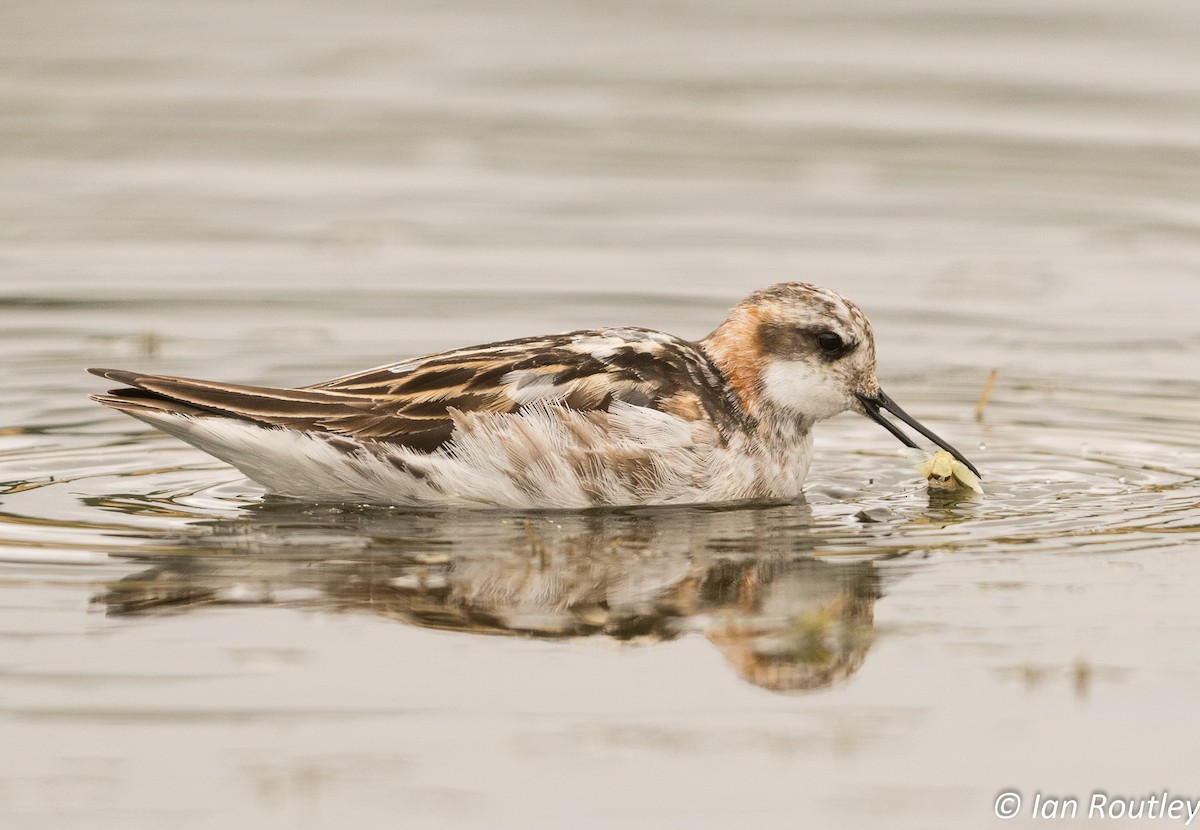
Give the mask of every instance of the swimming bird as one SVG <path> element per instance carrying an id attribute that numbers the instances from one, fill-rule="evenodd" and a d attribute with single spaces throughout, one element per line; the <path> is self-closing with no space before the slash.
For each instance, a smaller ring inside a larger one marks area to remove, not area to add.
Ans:
<path id="1" fill-rule="evenodd" d="M 301 388 L 272 388 L 109 369 L 88 370 L 124 386 L 92 399 L 141 420 L 228 463 L 276 494 L 313 500 L 423 506 L 562 508 L 798 499 L 812 459 L 814 424 L 844 411 L 855 411 L 876 421 L 909 447 L 917 443 L 882 413 L 888 412 L 975 471 L 968 459 L 905 412 L 879 387 L 872 325 L 857 305 L 829 289 L 792 281 L 756 291 L 734 306 L 719 327 L 697 342 L 637 327 L 604 328 L 485 344 L 408 359 Z"/>

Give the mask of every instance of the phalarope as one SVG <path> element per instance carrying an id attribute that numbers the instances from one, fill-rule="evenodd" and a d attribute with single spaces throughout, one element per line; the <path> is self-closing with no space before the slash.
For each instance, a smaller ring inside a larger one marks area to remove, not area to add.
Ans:
<path id="1" fill-rule="evenodd" d="M 127 386 L 93 398 L 187 442 L 233 466 L 274 493 L 321 501 L 357 501 L 416 506 L 493 506 L 550 509 L 798 498 L 812 458 L 812 425 L 848 409 L 871 417 L 910 447 L 916 442 L 882 414 L 885 410 L 974 470 L 968 459 L 906 413 L 878 386 L 872 326 L 856 304 L 829 290 L 794 281 L 755 291 L 735 306 L 721 325 L 697 343 L 645 328 L 606 328 L 500 342 L 417 357 L 297 389 L 260 387 L 107 369 L 88 371 Z"/>

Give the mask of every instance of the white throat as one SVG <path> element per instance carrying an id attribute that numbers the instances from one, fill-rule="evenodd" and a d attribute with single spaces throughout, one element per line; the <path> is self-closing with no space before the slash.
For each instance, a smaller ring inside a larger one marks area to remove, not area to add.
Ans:
<path id="1" fill-rule="evenodd" d="M 839 380 L 833 373 L 816 368 L 805 362 L 773 360 L 768 363 L 761 375 L 763 395 L 770 403 L 809 424 L 834 416 L 850 408 L 848 398 Z"/>

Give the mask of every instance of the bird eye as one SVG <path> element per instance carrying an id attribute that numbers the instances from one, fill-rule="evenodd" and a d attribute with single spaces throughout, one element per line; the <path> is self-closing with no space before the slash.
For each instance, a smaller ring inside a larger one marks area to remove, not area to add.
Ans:
<path id="1" fill-rule="evenodd" d="M 817 334 L 816 339 L 818 347 L 826 354 L 831 355 L 836 355 L 845 350 L 845 343 L 838 334 L 828 331 Z"/>

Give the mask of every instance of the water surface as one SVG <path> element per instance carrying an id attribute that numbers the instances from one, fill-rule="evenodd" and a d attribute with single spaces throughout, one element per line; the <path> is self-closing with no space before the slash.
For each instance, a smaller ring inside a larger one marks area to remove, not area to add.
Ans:
<path id="1" fill-rule="evenodd" d="M 993 827 L 995 796 L 1014 788 L 1029 802 L 1035 794 L 1198 797 L 1192 735 L 1200 579 L 1200 208 L 1200 13 L 1194 3 L 739 3 L 261 4 L 251 7 L 77 1 L 9 4 L 0 13 L 0 737 L 0 823 L 6 827 L 608 827 Z M 785 278 L 822 282 L 858 300 L 875 322 L 884 387 L 910 411 L 969 454 L 985 475 L 982 499 L 930 495 L 885 431 L 852 415 L 822 425 L 806 500 L 800 504 L 548 514 L 407 510 L 273 500 L 229 467 L 86 400 L 105 386 L 82 372 L 92 364 L 276 385 L 309 383 L 409 355 L 470 343 L 596 325 L 632 323 L 699 338 L 747 291 Z M 980 419 L 975 406 L 991 368 L 1000 379 Z"/>

